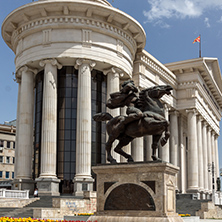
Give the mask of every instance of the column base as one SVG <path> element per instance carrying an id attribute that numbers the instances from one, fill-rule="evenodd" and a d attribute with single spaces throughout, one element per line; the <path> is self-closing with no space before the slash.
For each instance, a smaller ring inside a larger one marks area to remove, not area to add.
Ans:
<path id="1" fill-rule="evenodd" d="M 188 189 L 187 192 L 189 194 L 191 194 L 191 198 L 194 200 L 200 200 L 201 197 L 200 192 L 198 189 Z"/>
<path id="2" fill-rule="evenodd" d="M 42 178 L 40 177 L 35 180 L 37 182 L 38 194 L 40 196 L 60 196 L 59 189 L 59 184 L 61 180 L 56 178 Z"/>
<path id="3" fill-rule="evenodd" d="M 31 196 L 34 192 L 34 187 L 35 181 L 31 179 L 16 179 L 18 178 L 14 179 L 12 183 L 13 185 L 13 190 L 29 190 L 29 194 L 31 194 Z"/>
<path id="4" fill-rule="evenodd" d="M 205 200 L 206 198 L 206 192 L 205 194 L 203 190 L 200 194 L 200 196 L 201 200 Z"/>
<path id="5" fill-rule="evenodd" d="M 73 195 L 80 197 L 84 197 L 84 191 L 93 191 L 93 185 L 94 179 L 92 178 L 80 178 L 76 177 L 73 179 L 74 185 L 74 191 Z"/>

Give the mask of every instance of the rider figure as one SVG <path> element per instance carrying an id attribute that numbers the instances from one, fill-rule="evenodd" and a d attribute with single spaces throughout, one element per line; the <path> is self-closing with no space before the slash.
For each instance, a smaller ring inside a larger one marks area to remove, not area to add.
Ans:
<path id="1" fill-rule="evenodd" d="M 125 127 L 126 124 L 135 120 L 142 118 L 143 114 L 141 110 L 135 107 L 135 105 L 138 100 L 138 98 L 136 94 L 134 94 L 138 92 L 138 90 L 134 84 L 133 80 L 126 80 L 122 85 L 122 90 L 121 88 L 120 92 L 115 92 L 111 94 L 110 93 L 110 98 L 108 101 L 106 106 L 111 109 L 127 106 L 126 114 L 129 116 L 119 116 L 118 120 L 119 122 L 119 127 L 121 128 Z"/>
<path id="2" fill-rule="evenodd" d="M 138 98 L 136 94 L 134 94 L 138 92 L 138 90 L 134 84 L 133 80 L 126 80 L 122 85 L 122 90 L 121 88 L 120 92 L 115 92 L 110 94 L 110 98 L 107 102 L 107 104 L 106 106 L 111 109 L 127 106 L 127 110 L 126 113 L 127 115 L 134 114 L 135 114 L 136 112 L 137 116 L 142 117 L 142 113 L 141 110 L 135 107 L 135 103 L 137 102 Z"/>

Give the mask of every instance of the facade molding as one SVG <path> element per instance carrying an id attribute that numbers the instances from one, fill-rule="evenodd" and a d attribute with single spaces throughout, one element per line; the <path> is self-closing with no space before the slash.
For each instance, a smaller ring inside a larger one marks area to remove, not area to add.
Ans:
<path id="1" fill-rule="evenodd" d="M 51 7 L 51 2 L 44 1 L 40 1 L 28 4 L 17 9 L 12 12 L 3 23 L 2 27 L 2 34 L 4 39 L 10 47 L 14 45 L 14 41 L 13 40 L 17 35 L 21 35 L 22 32 L 27 30 L 32 29 L 36 26 L 46 26 L 48 22 L 51 26 L 53 22 L 58 23 L 69 23 L 73 25 L 75 22 L 80 24 L 85 27 L 91 24 L 94 28 L 105 29 L 106 33 L 108 30 L 120 36 L 130 43 L 132 45 L 137 48 L 145 48 L 146 35 L 143 28 L 135 19 L 110 5 L 105 5 L 100 3 L 79 1 L 74 2 L 70 0 L 68 1 L 66 6 L 67 10 L 60 11 L 60 6 L 64 6 L 62 2 L 56 2 L 56 7 L 53 12 L 59 16 L 53 16 L 52 12 L 48 13 L 43 13 L 48 11 L 47 9 Z M 75 16 L 77 11 L 80 6 L 90 8 L 90 13 L 92 16 L 91 18 L 87 12 L 84 16 Z M 20 15 L 23 15 L 23 21 L 31 21 L 18 27 L 19 21 L 15 19 Z M 123 19 L 122 23 L 116 20 L 116 14 Z M 96 15 L 104 17 L 105 18 L 100 20 L 96 19 Z M 35 8 L 35 13 L 30 13 L 32 8 Z M 73 5 L 76 5 L 75 10 L 76 11 L 72 11 Z M 28 16 L 29 19 L 24 20 L 24 15 Z M 112 19 L 109 19 L 111 15 L 115 15 Z M 9 27 L 8 22 L 10 22 L 10 29 L 8 30 Z M 99 8 L 101 8 L 102 14 L 100 12 Z M 45 17 L 50 16 L 50 19 Z M 113 25 L 119 23 L 117 26 Z M 32 21 L 32 17 L 35 18 Z M 130 24 L 127 26 L 124 24 Z"/>

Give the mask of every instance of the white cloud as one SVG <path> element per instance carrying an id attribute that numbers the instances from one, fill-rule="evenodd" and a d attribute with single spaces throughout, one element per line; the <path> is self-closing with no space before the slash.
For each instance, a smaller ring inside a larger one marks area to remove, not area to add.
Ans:
<path id="1" fill-rule="evenodd" d="M 206 17 L 204 20 L 204 22 L 207 28 L 210 28 L 211 27 L 209 22 L 209 18 Z"/>
<path id="2" fill-rule="evenodd" d="M 222 15 L 219 20 L 216 22 L 222 23 Z"/>
<path id="3" fill-rule="evenodd" d="M 143 12 L 145 17 L 147 17 L 147 22 L 153 22 L 160 21 L 166 18 L 168 19 L 171 18 L 178 18 L 182 19 L 187 18 L 195 18 L 199 17 L 206 11 L 210 9 L 218 9 L 222 10 L 222 0 L 147 0 L 150 5 L 150 9 L 149 11 L 145 11 Z"/>

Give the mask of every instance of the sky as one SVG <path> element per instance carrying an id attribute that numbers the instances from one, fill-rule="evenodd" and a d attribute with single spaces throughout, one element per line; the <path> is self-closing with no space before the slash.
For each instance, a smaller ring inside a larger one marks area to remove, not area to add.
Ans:
<path id="1" fill-rule="evenodd" d="M 136 0 L 108 0 L 112 5 L 128 14 L 138 21 L 143 27 L 147 36 L 147 40 L 145 49 L 162 63 L 168 63 L 199 57 L 199 47 L 198 43 L 192 44 L 193 40 L 201 34 L 202 56 L 217 58 L 222 72 L 222 0 Z M 0 101 L 1 106 L 0 113 L 0 123 L 16 119 L 17 101 L 17 94 L 18 88 L 13 75 L 15 71 L 14 58 L 14 54 L 4 42 L 0 34 L 0 65 L 1 69 L 0 76 L 0 90 L 1 88 Z M 31 0 L 1 0 L 0 15 L 0 25 L 9 13 L 18 7 L 33 1 Z M 222 167 L 222 136 L 219 136 L 220 167 Z"/>

